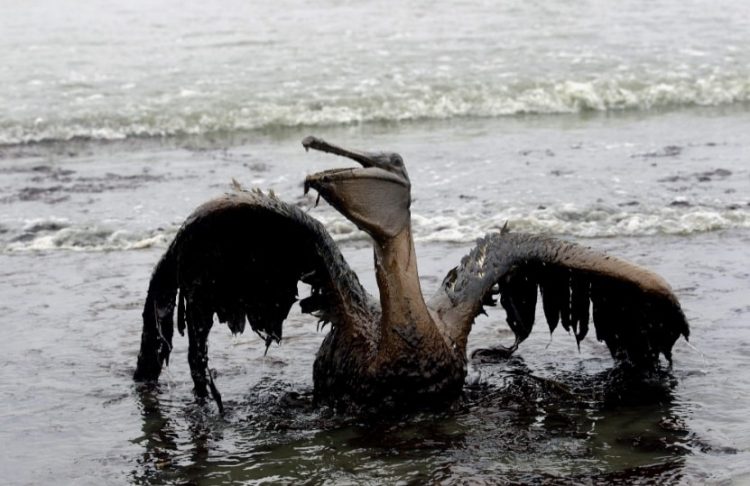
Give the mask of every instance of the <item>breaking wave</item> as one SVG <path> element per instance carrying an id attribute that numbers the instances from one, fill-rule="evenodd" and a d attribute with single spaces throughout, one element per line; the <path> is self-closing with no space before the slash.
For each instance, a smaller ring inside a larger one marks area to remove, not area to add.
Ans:
<path id="1" fill-rule="evenodd" d="M 76 226 L 66 219 L 62 218 L 47 218 L 27 221 L 21 230 L 9 238 L 6 242 L 0 241 L 0 251 L 7 252 L 47 251 L 56 250 L 85 251 L 117 251 L 142 249 L 154 246 L 161 246 L 166 247 L 177 231 L 177 227 L 171 230 L 157 230 L 142 232 L 137 232 L 94 225 L 86 225 Z"/>
<path id="2" fill-rule="evenodd" d="M 132 137 L 161 137 L 229 133 L 277 128 L 446 119 L 461 117 L 497 117 L 524 114 L 555 114 L 659 109 L 688 106 L 712 106 L 750 102 L 750 76 L 735 73 L 710 75 L 701 78 L 685 77 L 674 79 L 668 78 L 645 81 L 632 78 L 549 82 L 521 82 L 514 84 L 483 84 L 459 83 L 449 85 L 387 86 L 362 93 L 339 92 L 312 101 L 298 93 L 287 93 L 271 99 L 253 97 L 252 93 L 198 93 L 187 99 L 180 93 L 152 100 L 145 94 L 123 106 L 112 101 L 86 109 L 81 107 L 61 107 L 48 117 L 37 115 L 34 119 L 0 120 L 0 145 L 79 139 L 116 140 Z"/>
<path id="3" fill-rule="evenodd" d="M 474 215 L 412 215 L 413 234 L 418 242 L 469 243 L 489 232 L 498 231 L 507 221 L 511 231 L 590 238 L 629 236 L 684 235 L 739 228 L 750 228 L 750 209 L 676 208 L 664 208 L 650 212 L 609 211 L 599 208 L 576 208 L 570 205 L 560 207 L 529 211 L 513 208 L 498 213 L 491 217 L 479 219 Z M 72 251 L 119 251 L 136 250 L 154 247 L 166 248 L 178 229 L 177 225 L 164 229 L 141 231 L 131 231 L 94 225 L 76 225 L 67 220 L 51 218 L 30 221 L 18 231 L 6 228 L 0 240 L 0 253 L 65 250 Z M 322 221 L 335 240 L 343 242 L 348 241 L 366 240 L 367 236 L 339 214 L 314 214 Z"/>

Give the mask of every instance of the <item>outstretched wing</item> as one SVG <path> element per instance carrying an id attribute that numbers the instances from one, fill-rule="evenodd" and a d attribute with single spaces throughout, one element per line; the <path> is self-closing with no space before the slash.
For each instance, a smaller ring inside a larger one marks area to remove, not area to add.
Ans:
<path id="1" fill-rule="evenodd" d="M 215 315 L 235 333 L 242 332 L 247 324 L 265 340 L 267 346 L 282 338 L 282 325 L 297 297 L 297 283 L 301 281 L 311 285 L 311 295 L 300 302 L 302 311 L 317 316 L 320 321 L 344 328 L 359 322 L 372 322 L 374 302 L 345 261 L 338 248 L 321 224 L 298 208 L 258 191 L 239 191 L 203 204 L 187 219 L 153 273 L 143 314 L 144 326 L 135 380 L 157 380 L 171 349 L 174 310 L 177 305 L 177 327 L 181 334 L 187 327 L 189 340 L 189 360 L 197 394 L 206 396 L 206 384 L 210 385 L 215 398 L 220 402 L 207 367 L 207 338 Z"/>
<path id="2" fill-rule="evenodd" d="M 671 362 L 671 349 L 680 335 L 688 338 L 689 328 L 678 301 L 665 281 L 655 273 L 623 260 L 575 244 L 546 237 L 504 232 L 486 235 L 469 254 L 463 258 L 460 265 L 449 272 L 430 304 L 454 334 L 457 341 L 464 343 L 476 316 L 483 311 L 483 305 L 495 305 L 494 295 L 500 294 L 500 301 L 507 314 L 507 322 L 517 338 L 512 350 L 529 335 L 533 326 L 537 299 L 537 287 L 541 291 L 544 313 L 551 332 L 561 323 L 566 330 L 572 330 L 579 344 L 589 331 L 590 309 L 593 309 L 593 321 L 597 339 L 604 341 L 615 358 L 629 361 L 639 366 L 649 366 L 657 363 L 660 352 Z"/>

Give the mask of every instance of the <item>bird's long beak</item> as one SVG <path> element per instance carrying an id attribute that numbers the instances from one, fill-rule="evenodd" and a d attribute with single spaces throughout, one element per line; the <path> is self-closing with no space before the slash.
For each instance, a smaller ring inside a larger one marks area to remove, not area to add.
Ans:
<path id="1" fill-rule="evenodd" d="M 303 147 L 307 150 L 311 149 L 346 157 L 355 161 L 362 165 L 364 167 L 378 167 L 375 156 L 368 153 L 347 149 L 331 144 L 320 138 L 312 136 L 307 136 L 302 142 Z"/>
<path id="2" fill-rule="evenodd" d="M 371 154 L 345 149 L 328 143 L 321 139 L 310 136 L 304 139 L 302 143 L 306 150 L 313 149 L 349 158 L 359 163 L 362 167 L 331 169 L 308 175 L 304 182 L 304 193 L 312 188 L 339 212 L 356 225 L 377 240 L 392 237 L 399 233 L 409 223 L 410 185 L 408 180 L 387 169 L 385 154 Z"/>

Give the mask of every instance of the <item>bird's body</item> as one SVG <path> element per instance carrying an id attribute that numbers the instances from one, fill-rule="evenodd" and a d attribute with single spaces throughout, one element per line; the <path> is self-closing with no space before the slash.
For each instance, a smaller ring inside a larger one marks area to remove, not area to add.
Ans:
<path id="1" fill-rule="evenodd" d="M 234 332 L 243 332 L 246 322 L 269 343 L 282 339 L 282 325 L 297 297 L 297 282 L 310 284 L 312 294 L 300 301 L 301 310 L 332 326 L 316 356 L 313 373 L 316 399 L 346 408 L 378 406 L 409 408 L 449 403 L 460 394 L 466 374 L 466 343 L 475 318 L 498 294 L 517 339 L 510 353 L 527 337 L 533 324 L 538 288 L 542 291 L 545 315 L 552 331 L 559 321 L 580 340 L 588 333 L 590 301 L 597 338 L 605 342 L 615 358 L 643 366 L 653 366 L 661 353 L 670 360 L 672 346 L 680 335 L 688 336 L 688 329 L 679 304 L 666 283 L 656 274 L 621 260 L 556 239 L 503 232 L 488 235 L 447 275 L 439 291 L 426 303 L 421 291 L 410 221 L 410 182 L 398 154 L 371 154 L 348 151 L 311 137 L 302 142 L 306 147 L 346 156 L 360 162 L 365 168 L 332 170 L 309 176 L 304 185 L 316 190 L 337 209 L 373 237 L 379 302 L 367 293 L 322 225 L 300 209 L 259 191 L 237 191 L 202 205 L 188 218 L 154 271 L 143 315 L 144 325 L 135 380 L 156 380 L 171 349 L 175 307 L 178 331 L 189 334 L 189 362 L 197 396 L 207 396 L 209 387 L 220 408 L 221 400 L 207 365 L 207 340 L 215 315 Z"/>

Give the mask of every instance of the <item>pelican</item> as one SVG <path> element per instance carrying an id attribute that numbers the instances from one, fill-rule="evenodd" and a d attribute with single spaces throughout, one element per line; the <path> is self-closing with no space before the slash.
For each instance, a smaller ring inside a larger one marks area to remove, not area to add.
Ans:
<path id="1" fill-rule="evenodd" d="M 402 157 L 395 153 L 348 150 L 312 136 L 303 139 L 303 147 L 342 156 L 359 163 L 361 167 L 326 170 L 306 177 L 303 191 L 314 190 L 343 215 L 372 238 L 379 301 L 368 294 L 321 223 L 297 207 L 279 200 L 274 194 L 240 189 L 201 205 L 188 217 L 153 271 L 144 307 L 142 337 L 134 380 L 156 382 L 172 348 L 175 306 L 179 333 L 188 335 L 188 359 L 196 397 L 203 399 L 210 393 L 223 414 L 223 405 L 208 364 L 207 341 L 215 316 L 234 333 L 241 333 L 248 324 L 269 345 L 282 339 L 282 326 L 297 298 L 298 281 L 311 285 L 310 295 L 299 302 L 301 311 L 331 326 L 316 355 L 313 371 L 315 401 L 347 409 L 372 406 L 419 407 L 451 402 L 460 395 L 467 372 L 467 341 L 476 317 L 499 298 L 516 341 L 510 348 L 496 347 L 476 352 L 485 355 L 510 355 L 532 330 L 539 290 L 550 333 L 560 324 L 580 342 L 589 332 L 590 310 L 597 339 L 605 343 L 614 359 L 641 368 L 657 367 L 662 354 L 671 365 L 671 349 L 680 335 L 688 339 L 689 327 L 679 303 L 666 281 L 651 271 L 620 259 L 576 244 L 542 236 L 500 231 L 481 237 L 474 248 L 445 277 L 435 295 L 426 300 L 421 291 L 410 218 L 411 184 Z"/>

